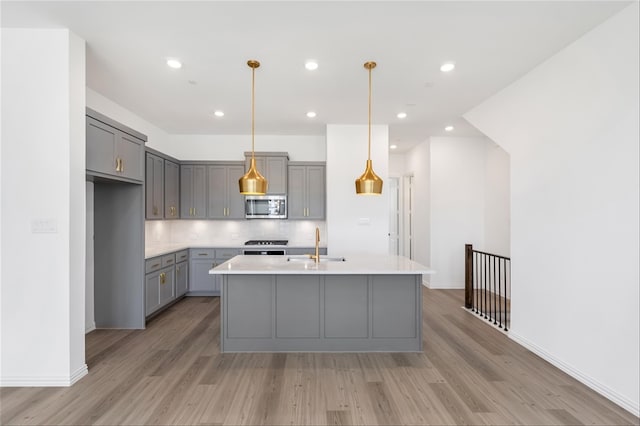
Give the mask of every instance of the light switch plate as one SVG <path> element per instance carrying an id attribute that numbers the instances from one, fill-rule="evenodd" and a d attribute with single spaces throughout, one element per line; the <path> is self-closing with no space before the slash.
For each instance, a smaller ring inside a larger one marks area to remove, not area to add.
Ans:
<path id="1" fill-rule="evenodd" d="M 46 218 L 44 219 L 33 219 L 31 222 L 31 229 L 32 233 L 58 233 L 57 226 L 57 219 Z"/>

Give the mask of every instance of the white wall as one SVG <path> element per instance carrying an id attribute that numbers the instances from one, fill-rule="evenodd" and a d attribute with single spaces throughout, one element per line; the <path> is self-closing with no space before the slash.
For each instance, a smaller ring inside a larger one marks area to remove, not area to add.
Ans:
<path id="1" fill-rule="evenodd" d="M 509 154 L 493 142 L 487 140 L 486 146 L 484 189 L 485 193 L 484 204 L 484 241 L 483 246 L 477 249 L 487 252 L 510 257 L 510 161 Z"/>
<path id="2" fill-rule="evenodd" d="M 200 161 L 215 160 L 244 160 L 244 153 L 251 150 L 251 134 L 245 135 L 171 135 L 171 147 L 160 151 L 182 160 L 196 160 Z M 255 138 L 255 152 L 269 152 L 273 151 L 288 152 L 290 161 L 326 161 L 326 144 L 324 135 L 263 135 L 257 134 Z"/>
<path id="3" fill-rule="evenodd" d="M 405 154 L 393 154 L 389 153 L 389 176 L 400 177 L 404 175 L 405 171 Z"/>
<path id="4" fill-rule="evenodd" d="M 485 167 L 486 139 L 479 138 L 433 137 L 430 141 L 431 166 L 430 170 L 431 192 L 431 267 L 437 271 L 430 280 L 430 288 L 464 288 L 464 245 L 471 242 L 477 249 L 484 249 Z"/>
<path id="5" fill-rule="evenodd" d="M 148 140 L 146 146 L 160 151 L 168 155 L 173 155 L 174 143 L 168 133 L 140 117 L 134 113 L 116 103 L 97 92 L 87 87 L 86 90 L 86 106 L 147 136 Z"/>
<path id="6" fill-rule="evenodd" d="M 84 92 L 84 42 L 66 30 L 2 29 L 2 206 L 2 361 L 0 383 L 5 386 L 63 386 L 71 384 L 88 372 L 84 360 L 84 286 L 85 201 L 84 182 L 85 167 Z M 31 228 L 40 224 L 47 227 L 49 232 L 37 233 Z"/>
<path id="7" fill-rule="evenodd" d="M 637 1 L 465 115 L 467 120 L 506 149 L 511 155 L 512 255 L 512 325 L 510 336 L 637 415 L 639 411 L 640 354 L 639 235 L 639 53 L 638 5 Z"/>
<path id="8" fill-rule="evenodd" d="M 95 319 L 94 290 L 94 200 L 94 183 L 90 181 L 86 181 L 86 241 L 85 245 L 86 249 L 86 273 L 85 300 L 85 334 L 96 328 Z"/>
<path id="9" fill-rule="evenodd" d="M 387 193 L 384 186 L 382 194 L 378 196 L 355 195 L 355 180 L 364 172 L 367 156 L 368 127 L 360 125 L 328 125 L 326 139 L 327 224 L 328 242 L 328 251 L 330 255 L 348 255 L 353 253 L 388 254 L 389 211 Z M 374 172 L 384 180 L 388 179 L 388 125 L 374 125 L 371 131 L 371 156 Z"/>

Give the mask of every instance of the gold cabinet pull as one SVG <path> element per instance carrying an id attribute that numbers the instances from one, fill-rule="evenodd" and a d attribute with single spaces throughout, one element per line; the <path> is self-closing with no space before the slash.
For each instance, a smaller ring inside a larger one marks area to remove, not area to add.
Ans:
<path id="1" fill-rule="evenodd" d="M 122 159 L 120 159 L 120 172 L 124 172 L 124 160 Z"/>
<path id="2" fill-rule="evenodd" d="M 152 268 L 154 268 L 160 266 L 160 264 L 158 263 L 154 264 L 153 263 Z"/>
<path id="3" fill-rule="evenodd" d="M 120 172 L 121 171 L 120 168 L 120 158 L 118 157 L 116 157 L 115 162 L 116 163 L 115 166 L 115 170 L 116 172 Z"/>
<path id="4" fill-rule="evenodd" d="M 165 284 L 166 279 L 166 275 L 165 273 L 161 273 L 160 276 L 160 282 L 161 284 Z"/>

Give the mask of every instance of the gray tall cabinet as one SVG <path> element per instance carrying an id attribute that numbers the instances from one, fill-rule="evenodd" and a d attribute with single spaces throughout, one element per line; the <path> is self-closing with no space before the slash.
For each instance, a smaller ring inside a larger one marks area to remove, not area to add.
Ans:
<path id="1" fill-rule="evenodd" d="M 207 214 L 207 193 L 206 166 L 193 164 L 189 165 L 184 164 L 180 166 L 180 219 L 205 219 Z"/>
<path id="2" fill-rule="evenodd" d="M 243 219 L 245 214 L 244 209 L 244 197 L 240 194 L 238 181 L 244 174 L 244 164 L 241 162 L 222 162 L 207 166 L 208 188 L 208 219 Z"/>
<path id="3" fill-rule="evenodd" d="M 148 152 L 146 156 L 145 204 L 146 216 L 147 219 L 160 219 L 164 218 L 164 159 Z"/>
<path id="4" fill-rule="evenodd" d="M 145 327 L 144 258 L 144 145 L 146 136 L 88 108 L 86 112 L 86 168 L 87 180 L 93 182 L 94 203 L 93 208 L 93 245 L 93 259 L 94 279 L 94 311 L 96 328 L 126 328 L 133 329 Z"/>
<path id="5" fill-rule="evenodd" d="M 172 161 L 165 159 L 164 162 L 164 219 L 179 219 L 179 187 L 180 169 L 178 164 Z"/>
<path id="6" fill-rule="evenodd" d="M 290 162 L 288 168 L 288 219 L 306 219 L 321 220 L 325 218 L 326 192 L 325 163 L 319 162 Z"/>
<path id="7" fill-rule="evenodd" d="M 267 179 L 268 185 L 267 190 L 267 194 L 286 194 L 287 190 L 287 177 L 288 153 L 284 152 L 256 152 L 255 155 L 257 170 Z M 250 164 L 251 152 L 245 152 L 245 167 L 248 171 Z"/>

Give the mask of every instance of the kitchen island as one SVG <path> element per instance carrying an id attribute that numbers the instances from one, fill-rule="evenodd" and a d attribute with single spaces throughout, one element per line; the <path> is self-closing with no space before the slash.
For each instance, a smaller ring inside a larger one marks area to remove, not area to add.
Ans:
<path id="1" fill-rule="evenodd" d="M 422 295 L 422 275 L 434 273 L 431 269 L 401 256 L 350 256 L 346 259 L 321 257 L 319 264 L 305 256 L 237 256 L 210 270 L 210 274 L 223 275 L 221 294 L 221 352 L 371 352 L 375 351 L 398 352 L 417 352 L 422 350 L 421 327 Z"/>

